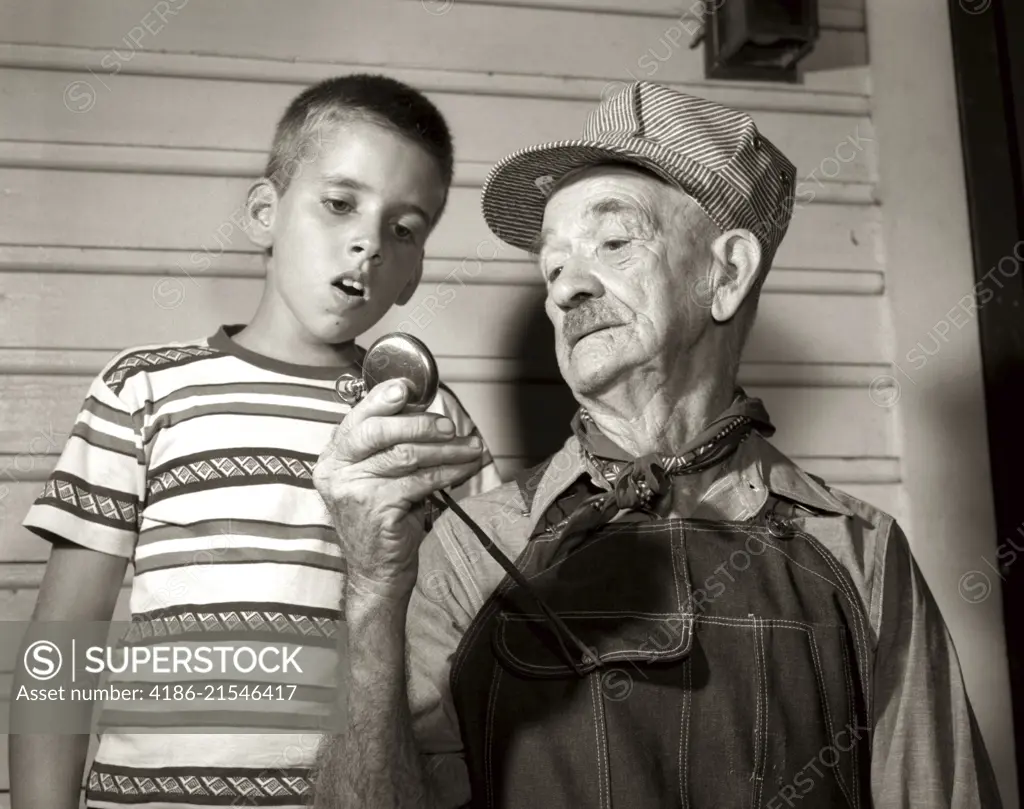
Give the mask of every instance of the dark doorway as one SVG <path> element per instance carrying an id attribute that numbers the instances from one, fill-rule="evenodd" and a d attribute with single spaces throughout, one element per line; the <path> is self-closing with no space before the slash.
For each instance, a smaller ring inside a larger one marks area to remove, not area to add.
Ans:
<path id="1" fill-rule="evenodd" d="M 951 29 L 976 280 L 979 284 L 978 311 L 994 501 L 999 544 L 1024 533 L 1024 471 L 1024 225 L 1024 36 L 1024 4 L 1016 0 L 950 0 Z M 1003 602 L 1013 703 L 1018 782 L 1024 795 L 1024 620 L 1024 564 L 1003 567 Z"/>

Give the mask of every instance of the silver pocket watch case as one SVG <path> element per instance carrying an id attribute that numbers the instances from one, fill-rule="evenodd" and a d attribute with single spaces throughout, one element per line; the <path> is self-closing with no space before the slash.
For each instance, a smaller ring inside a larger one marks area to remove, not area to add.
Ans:
<path id="1" fill-rule="evenodd" d="M 380 337 L 369 348 L 363 361 L 361 378 L 347 374 L 339 377 L 335 385 L 338 396 L 346 403 L 354 407 L 376 385 L 401 378 L 406 384 L 408 392 L 405 412 L 418 412 L 426 410 L 435 397 L 438 389 L 439 377 L 436 363 L 430 351 L 422 341 L 404 332 L 393 332 Z"/>

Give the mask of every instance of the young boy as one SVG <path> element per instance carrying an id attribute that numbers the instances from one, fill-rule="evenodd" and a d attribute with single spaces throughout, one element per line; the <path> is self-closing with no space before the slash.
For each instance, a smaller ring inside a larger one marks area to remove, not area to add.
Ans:
<path id="1" fill-rule="evenodd" d="M 358 375 L 363 349 L 354 342 L 396 304 L 408 302 L 422 276 L 425 241 L 443 212 L 453 173 L 450 131 L 438 110 L 416 90 L 385 77 L 357 75 L 328 80 L 303 92 L 290 105 L 278 125 L 265 177 L 250 188 L 246 209 L 249 238 L 266 252 L 266 284 L 257 311 L 248 326 L 224 326 L 209 338 L 127 349 L 112 359 L 94 381 L 55 470 L 23 524 L 54 544 L 34 616 L 37 621 L 110 621 L 129 559 L 135 567 L 130 601 L 133 625 L 145 637 L 188 632 L 188 641 L 214 646 L 245 631 L 253 637 L 325 650 L 331 663 L 312 685 L 307 671 L 291 701 L 269 698 L 254 724 L 252 704 L 218 703 L 216 729 L 175 721 L 173 731 L 159 732 L 159 722 L 189 710 L 188 700 L 158 700 L 127 705 L 140 730 L 104 732 L 87 781 L 88 807 L 300 806 L 307 801 L 324 705 L 332 701 L 333 653 L 344 571 L 337 536 L 311 479 L 312 467 L 347 409 L 335 392 L 335 381 L 344 372 Z M 13 736 L 10 745 L 13 807 L 77 807 L 89 737 Z M 444 385 L 430 409 L 451 419 L 459 436 L 479 435 L 470 416 Z M 459 497 L 496 487 L 501 481 L 482 441 L 483 469 L 454 493 Z"/>

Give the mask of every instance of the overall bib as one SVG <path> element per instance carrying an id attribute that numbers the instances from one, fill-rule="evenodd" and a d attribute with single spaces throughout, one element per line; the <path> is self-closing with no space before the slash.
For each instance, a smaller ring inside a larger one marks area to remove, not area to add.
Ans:
<path id="1" fill-rule="evenodd" d="M 475 809 L 636 809 L 750 807 L 867 807 L 870 745 L 866 615 L 848 574 L 821 544 L 779 516 L 780 501 L 770 498 L 762 513 L 743 523 L 653 518 L 615 522 L 568 540 L 540 524 L 515 564 L 578 644 L 567 643 L 531 595 L 508 574 L 477 615 L 453 659 L 450 682 L 462 734 Z"/>

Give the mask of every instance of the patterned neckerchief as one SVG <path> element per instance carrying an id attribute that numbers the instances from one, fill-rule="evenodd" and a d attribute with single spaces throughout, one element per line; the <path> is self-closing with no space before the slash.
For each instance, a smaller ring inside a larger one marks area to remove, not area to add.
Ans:
<path id="1" fill-rule="evenodd" d="M 604 434 L 586 411 L 581 408 L 573 418 L 572 428 L 588 461 L 611 485 L 611 489 L 588 497 L 575 508 L 565 522 L 557 528 L 567 534 L 592 530 L 611 521 L 620 510 L 646 510 L 670 490 L 669 477 L 699 473 L 721 463 L 734 453 L 741 443 L 756 429 L 765 436 L 771 436 L 775 430 L 761 401 L 748 396 L 739 388 L 730 406 L 682 448 L 680 454 L 669 456 L 651 453 L 638 457 L 631 456 Z"/>

